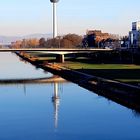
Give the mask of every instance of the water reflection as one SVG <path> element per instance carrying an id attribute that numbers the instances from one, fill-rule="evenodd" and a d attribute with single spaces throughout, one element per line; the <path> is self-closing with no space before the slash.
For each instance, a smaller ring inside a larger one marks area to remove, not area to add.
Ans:
<path id="1" fill-rule="evenodd" d="M 127 139 L 133 135 L 134 135 L 134 138 L 139 138 L 138 131 L 140 127 L 140 122 L 138 116 L 133 117 L 132 112 L 126 108 L 119 105 L 111 101 L 106 100 L 106 99 L 86 90 L 77 86 L 77 85 L 69 83 L 61 83 L 53 82 L 55 83 L 39 84 L 28 84 L 10 85 L 0 86 L 0 111 L 1 115 L 0 120 L 0 124 L 1 136 L 6 137 L 6 140 L 14 139 L 15 140 L 32 140 L 30 139 L 43 140 L 47 139 L 56 140 L 61 140 L 65 139 L 69 140 L 74 139 L 72 140 L 82 139 L 84 134 L 84 139 L 92 140 L 93 139 L 101 140 L 103 139 L 108 140 L 110 136 L 112 140 L 116 140 Z M 7 124 L 10 129 L 7 131 Z M 135 131 L 132 131 L 137 124 Z M 119 135 L 114 132 L 118 131 Z M 7 135 L 3 136 L 8 132 L 8 137 Z M 16 137 L 12 137 L 14 133 Z M 61 109 L 60 106 L 60 100 L 61 102 Z M 5 89 L 7 91 L 4 94 Z M 20 123 L 20 129 L 18 128 Z M 22 95 L 18 93 L 23 93 Z M 22 137 L 24 132 L 24 137 Z M 121 135 L 121 138 L 118 136 Z M 5 101 L 3 100 L 5 97 Z"/>
<path id="2" fill-rule="evenodd" d="M 58 126 L 58 112 L 59 114 L 58 110 L 59 112 L 60 98 L 58 94 L 58 83 L 55 82 L 54 85 L 54 94 L 52 98 L 52 100 L 54 108 L 54 126 L 56 130 Z"/>
<path id="3" fill-rule="evenodd" d="M 32 83 L 8 84 L 4 84 L 0 85 L 0 140 L 47 140 L 45 139 L 54 140 L 115 140 L 136 140 L 140 139 L 139 131 L 140 127 L 140 118 L 137 112 L 131 110 L 114 102 L 108 100 L 76 85 L 72 83 L 62 82 L 50 82 L 46 83 Z M 24 71 L 28 70 L 28 74 L 31 76 L 40 76 L 40 74 L 36 73 L 37 70 L 29 67 L 24 65 L 20 69 L 25 79 Z M 5 62 L 0 61 L 1 66 L 4 66 L 11 70 L 11 66 L 9 63 L 11 61 L 13 68 L 17 69 L 19 62 L 7 59 Z M 15 72 L 15 77 L 18 74 L 16 70 L 12 69 L 13 72 Z M 5 73 L 6 78 L 9 77 Z M 41 74 L 44 74 L 43 70 Z M 5 63 L 7 63 L 8 67 Z M 34 71 L 32 74 L 32 70 Z"/>
<path id="4" fill-rule="evenodd" d="M 26 97 L 26 85 L 24 83 L 23 88 L 24 94 Z"/>
<path id="5" fill-rule="evenodd" d="M 52 83 L 52 82 L 45 84 L 47 83 L 42 84 L 44 83 L 37 83 L 43 85 L 47 85 L 51 84 L 54 86 L 52 87 L 53 93 L 52 98 L 49 100 L 52 101 L 53 107 L 53 111 L 54 111 L 53 113 L 54 117 L 53 115 L 54 121 L 54 129 L 57 130 L 58 126 L 59 109 L 60 103 L 60 94 L 62 94 L 63 90 L 62 91 L 63 85 L 63 83 L 69 83 L 66 81 L 61 82 L 63 81 L 59 82 L 61 83 L 56 82 Z M 27 87 L 28 86 L 33 84 L 26 83 L 26 84 L 15 83 L 17 84 L 13 83 L 15 84 L 0 84 L 0 87 L 3 87 L 1 86 L 6 87 L 12 86 L 15 87 L 13 86 L 20 87 L 21 87 L 24 95 L 25 96 L 27 97 L 28 96 Z"/>

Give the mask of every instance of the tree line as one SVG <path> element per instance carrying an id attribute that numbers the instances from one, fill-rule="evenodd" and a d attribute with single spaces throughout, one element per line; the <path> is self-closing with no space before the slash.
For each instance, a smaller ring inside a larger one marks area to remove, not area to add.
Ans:
<path id="1" fill-rule="evenodd" d="M 27 39 L 19 40 L 15 42 L 12 42 L 11 46 L 13 47 L 11 48 L 32 48 L 36 47 L 39 48 L 37 47 L 44 48 L 68 48 L 81 47 L 82 45 L 82 43 L 83 37 L 79 35 L 75 34 L 66 34 L 68 35 L 60 36 L 59 36 L 53 39 L 54 38 L 49 38 L 47 39 L 43 38 L 37 39 L 33 38 L 35 39 Z"/>
<path id="2" fill-rule="evenodd" d="M 108 47 L 112 46 L 113 48 L 116 47 L 120 46 L 119 41 L 118 39 L 110 35 L 110 36 L 105 38 L 101 36 L 98 36 L 94 34 L 92 34 L 84 36 L 85 37 L 75 34 L 69 34 L 62 36 L 57 36 L 56 38 L 52 38 L 44 39 L 46 38 L 34 39 L 36 38 L 30 39 L 25 39 L 17 41 L 12 43 L 12 48 L 45 48 L 75 48 L 84 47 L 82 48 L 92 47 L 101 48 Z"/>

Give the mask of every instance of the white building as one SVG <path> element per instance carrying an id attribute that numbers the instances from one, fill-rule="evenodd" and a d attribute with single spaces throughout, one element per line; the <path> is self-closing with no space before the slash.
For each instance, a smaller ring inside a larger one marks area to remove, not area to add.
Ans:
<path id="1" fill-rule="evenodd" d="M 129 36 L 130 46 L 134 47 L 138 47 L 140 44 L 140 21 L 136 22 L 133 22 L 132 25 L 132 31 L 129 32 Z"/>

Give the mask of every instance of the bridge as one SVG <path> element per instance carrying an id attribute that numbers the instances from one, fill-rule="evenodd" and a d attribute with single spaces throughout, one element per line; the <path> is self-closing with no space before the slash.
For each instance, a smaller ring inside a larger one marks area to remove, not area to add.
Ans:
<path id="1" fill-rule="evenodd" d="M 99 48 L 2 48 L 1 47 L 0 52 L 10 52 L 23 51 L 32 52 L 36 52 L 41 51 L 42 53 L 42 51 L 50 53 L 64 54 L 71 53 L 82 53 L 86 52 L 84 53 L 89 52 L 104 51 L 111 51 L 114 49 L 106 48 L 105 49 Z"/>
<path id="2" fill-rule="evenodd" d="M 104 52 L 113 51 L 113 49 L 107 48 L 104 49 L 100 48 L 2 48 L 1 47 L 0 52 L 23 52 L 21 51 L 26 52 L 37 52 L 49 54 L 56 54 L 60 56 L 56 59 L 60 59 L 58 60 L 63 63 L 64 61 L 64 55 L 67 54 L 71 54 L 76 53 L 74 54 L 81 53 L 89 53 L 100 52 Z"/>

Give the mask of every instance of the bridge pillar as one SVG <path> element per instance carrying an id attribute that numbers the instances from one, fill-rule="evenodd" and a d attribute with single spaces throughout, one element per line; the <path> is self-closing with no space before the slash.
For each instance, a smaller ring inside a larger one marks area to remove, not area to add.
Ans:
<path id="1" fill-rule="evenodd" d="M 56 59 L 58 62 L 64 63 L 65 60 L 64 55 L 65 54 L 61 54 L 57 56 Z"/>

